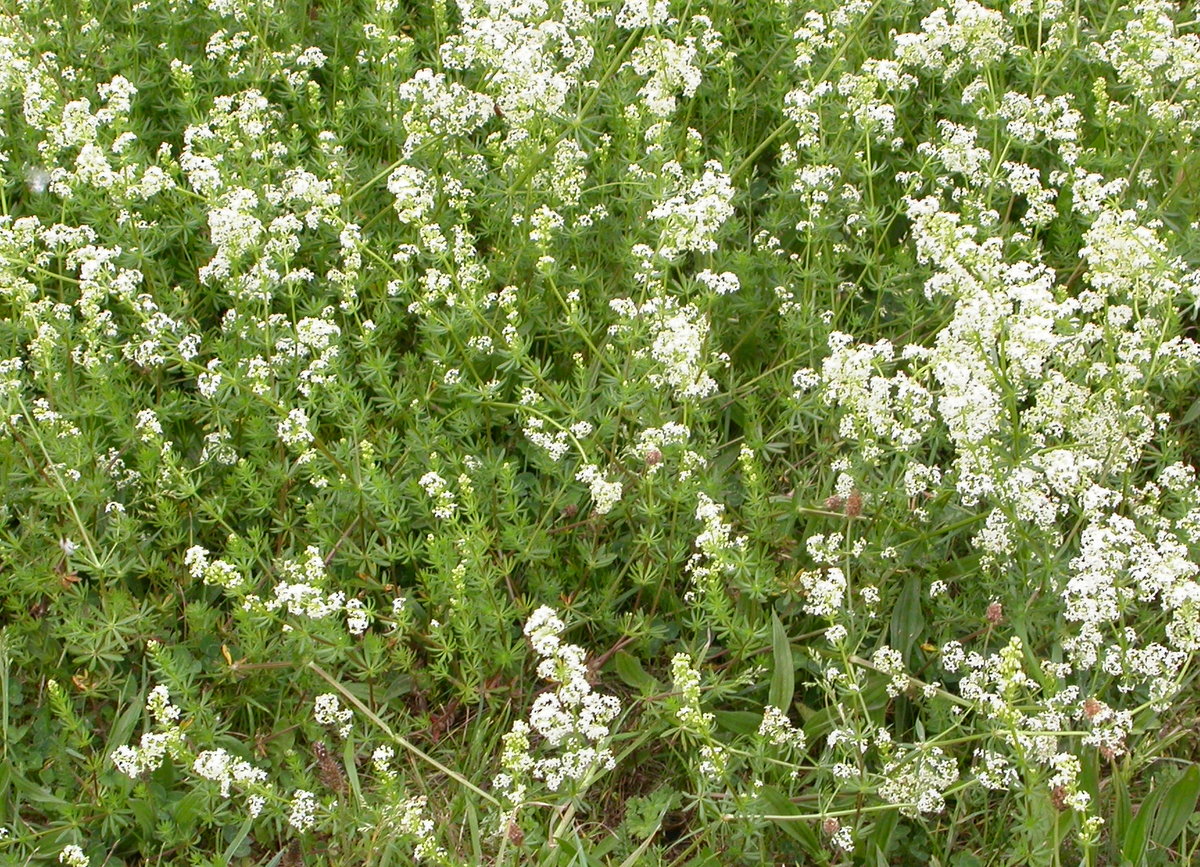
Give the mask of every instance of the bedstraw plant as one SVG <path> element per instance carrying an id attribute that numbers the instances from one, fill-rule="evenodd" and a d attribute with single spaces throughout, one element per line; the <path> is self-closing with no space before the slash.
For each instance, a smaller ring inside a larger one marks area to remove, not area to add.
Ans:
<path id="1" fill-rule="evenodd" d="M 16 865 L 729 865 L 1185 865 L 1200 856 L 1197 664 L 1200 660 L 1200 342 L 1200 23 L 1191 4 L 1169 0 L 711 0 L 10 0 L 0 6 L 0 862 Z"/>

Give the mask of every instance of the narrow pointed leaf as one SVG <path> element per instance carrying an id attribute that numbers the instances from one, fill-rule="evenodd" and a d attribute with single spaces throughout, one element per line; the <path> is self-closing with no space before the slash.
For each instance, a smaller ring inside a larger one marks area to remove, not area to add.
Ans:
<path id="1" fill-rule="evenodd" d="M 790 709 L 795 687 L 795 670 L 792 652 L 786 630 L 778 616 L 772 612 L 772 644 L 773 670 L 769 690 L 769 703 L 787 714 Z"/>
<path id="2" fill-rule="evenodd" d="M 1166 848 L 1172 846 L 1196 810 L 1198 797 L 1200 799 L 1200 766 L 1192 765 L 1170 786 L 1158 807 L 1155 815 L 1151 839 L 1158 846 Z"/>

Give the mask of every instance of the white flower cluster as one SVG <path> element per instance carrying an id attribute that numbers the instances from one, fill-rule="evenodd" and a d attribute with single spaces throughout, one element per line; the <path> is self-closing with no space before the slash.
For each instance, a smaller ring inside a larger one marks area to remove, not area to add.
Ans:
<path id="1" fill-rule="evenodd" d="M 675 708 L 674 714 L 679 723 L 688 730 L 703 734 L 709 734 L 714 724 L 714 714 L 701 711 L 700 702 L 700 673 L 693 665 L 690 655 L 684 653 L 678 653 L 673 656 L 671 663 L 671 674 L 674 694 L 670 699 Z"/>
<path id="2" fill-rule="evenodd" d="M 446 481 L 435 472 L 431 471 L 421 477 L 419 483 L 427 495 L 435 501 L 433 515 L 441 520 L 452 520 L 457 510 L 457 503 L 453 492 Z"/>
<path id="3" fill-rule="evenodd" d="M 685 568 L 692 576 L 693 582 L 705 595 L 714 588 L 713 584 L 720 573 L 732 570 L 731 554 L 745 547 L 747 536 L 733 536 L 733 526 L 723 520 L 724 506 L 714 501 L 703 492 L 698 492 L 697 497 L 696 519 L 704 526 L 695 541 L 696 550 L 691 556 Z"/>
<path id="4" fill-rule="evenodd" d="M 222 559 L 209 560 L 209 550 L 196 544 L 185 552 L 184 563 L 193 577 L 202 580 L 205 585 L 216 585 L 227 591 L 235 591 L 244 585 L 244 578 L 233 565 Z"/>
<path id="5" fill-rule="evenodd" d="M 708 363 L 728 362 L 728 358 L 723 354 L 706 353 L 706 342 L 710 327 L 708 317 L 693 304 L 681 305 L 672 297 L 654 296 L 639 306 L 629 299 L 616 299 L 610 302 L 612 309 L 625 319 L 641 320 L 647 323 L 651 331 L 650 346 L 636 349 L 633 354 L 639 358 L 651 358 L 658 366 L 647 377 L 655 387 L 669 387 L 679 402 L 694 402 L 716 393 L 718 386 L 706 369 Z M 618 330 L 627 326 L 615 326 Z"/>
<path id="6" fill-rule="evenodd" d="M 818 225 L 830 203 L 840 198 L 844 201 L 848 200 L 846 193 L 854 188 L 843 185 L 839 197 L 838 184 L 842 171 L 835 166 L 811 164 L 790 145 L 786 144 L 781 149 L 781 163 L 795 171 L 790 185 L 792 192 L 796 193 L 796 230 L 800 232 L 810 232 Z"/>
<path id="7" fill-rule="evenodd" d="M 561 642 L 560 635 L 565 627 L 553 609 L 543 606 L 532 613 L 523 629 L 536 653 L 542 658 L 538 666 L 538 675 L 554 684 L 554 690 L 538 696 L 530 712 L 529 722 L 518 720 L 504 739 L 505 746 L 501 761 L 503 770 L 493 779 L 493 785 L 515 809 L 524 801 L 529 777 L 544 781 L 550 791 L 557 792 L 565 781 L 585 782 L 600 769 L 612 770 L 616 762 L 606 743 L 610 735 L 610 724 L 620 712 L 620 703 L 615 697 L 592 692 L 583 648 Z M 538 734 L 548 747 L 562 749 L 561 754 L 535 758 L 530 738 L 531 733 Z"/>
<path id="8" fill-rule="evenodd" d="M 1165 534 L 1155 541 L 1146 538 L 1131 519 L 1115 514 L 1095 516 L 1083 530 L 1079 555 L 1070 562 L 1070 575 L 1063 590 L 1067 619 L 1095 624 L 1119 621 L 1132 604 L 1152 601 L 1160 596 L 1169 604 L 1177 598 L 1189 596 L 1188 589 L 1196 584 L 1200 569 L 1191 559 L 1187 546 Z"/>
<path id="9" fill-rule="evenodd" d="M 728 271 L 717 274 L 706 268 L 696 275 L 697 280 L 704 285 L 711 291 L 719 295 L 735 294 L 740 288 L 740 281 L 736 274 Z"/>
<path id="10" fill-rule="evenodd" d="M 546 452 L 552 460 L 556 462 L 562 459 L 570 450 L 570 446 L 567 432 L 560 429 L 548 434 L 545 429 L 545 422 L 542 418 L 535 416 L 527 418 L 523 427 L 523 433 L 528 440 Z"/>
<path id="11" fill-rule="evenodd" d="M 597 466 L 589 464 L 583 466 L 576 475 L 576 480 L 589 485 L 591 494 L 594 504 L 594 512 L 599 515 L 607 514 L 620 501 L 623 489 L 620 481 L 608 481 Z"/>
<path id="12" fill-rule="evenodd" d="M 351 634 L 360 635 L 370 626 L 371 618 L 360 601 L 353 599 L 347 600 L 344 591 L 326 593 L 324 589 L 327 573 L 324 557 L 316 546 L 308 546 L 303 560 L 282 560 L 276 565 L 281 579 L 274 585 L 272 598 L 264 602 L 252 594 L 245 598 L 243 606 L 246 611 L 273 611 L 284 609 L 290 614 L 320 620 L 339 613 L 345 615 L 347 628 Z M 292 628 L 285 625 L 285 630 Z"/>
<path id="13" fill-rule="evenodd" d="M 1079 715 L 1085 719 L 1091 730 L 1081 739 L 1084 745 L 1097 747 L 1105 759 L 1123 756 L 1127 750 L 1126 744 L 1133 727 L 1133 713 L 1128 710 L 1116 710 L 1102 702 L 1092 700 L 1081 703 Z"/>
<path id="14" fill-rule="evenodd" d="M 309 429 L 309 417 L 302 408 L 294 408 L 287 413 L 286 417 L 280 420 L 277 425 L 277 433 L 280 439 L 285 445 L 294 447 L 307 445 L 314 441 L 314 436 Z"/>
<path id="15" fill-rule="evenodd" d="M 1018 532 L 1035 528 L 1054 543 L 1061 514 L 1075 501 L 1089 511 L 1101 502 L 1090 494 L 1104 474 L 1120 473 L 1137 464 L 1156 427 L 1138 400 L 1145 368 L 1153 357 L 1165 376 L 1195 364 L 1196 349 L 1188 340 L 1159 346 L 1157 320 L 1149 311 L 1181 291 L 1181 265 L 1168 257 L 1152 226 L 1139 225 L 1129 212 L 1101 211 L 1089 231 L 1083 257 L 1093 268 L 1089 288 L 1073 296 L 1056 292 L 1054 271 L 1037 261 L 1009 261 L 1005 240 L 995 237 L 979 239 L 983 226 L 966 223 L 961 214 L 945 212 L 936 196 L 907 203 L 919 258 L 936 269 L 925 285 L 929 296 L 949 295 L 955 299 L 954 317 L 937 336 L 934 348 L 906 346 L 906 356 L 927 362 L 938 388 L 937 411 L 958 451 L 953 468 L 956 489 L 967 506 L 989 497 L 1003 507 L 975 538 L 990 562 L 998 562 L 1010 551 Z M 1011 455 L 1012 432 L 1019 428 L 1032 443 L 1028 455 Z M 1091 354 L 1106 343 L 1115 346 L 1117 364 L 1091 362 Z M 1005 393 L 1029 405 L 1016 415 L 1005 409 Z M 1141 314 L 1123 302 L 1131 296 L 1140 299 Z M 1120 379 L 1121 389 L 1088 383 Z"/>
<path id="16" fill-rule="evenodd" d="M 59 863 L 72 867 L 89 867 L 91 862 L 80 846 L 73 844 L 68 844 L 60 851 L 58 859 Z"/>
<path id="17" fill-rule="evenodd" d="M 202 751 L 193 758 L 185 741 L 180 723 L 181 711 L 172 704 L 166 686 L 158 685 L 149 693 L 146 706 L 158 731 L 144 733 L 138 747 L 123 745 L 113 750 L 110 757 L 117 769 L 134 780 L 158 769 L 167 755 L 178 762 L 190 762 L 191 770 L 200 777 L 218 783 L 221 798 L 229 798 L 232 787 L 237 786 L 245 798 L 245 804 L 250 817 L 259 816 L 271 788 L 265 772 L 219 748 Z"/>
<path id="18" fill-rule="evenodd" d="M 217 248 L 213 258 L 198 271 L 201 282 L 206 284 L 220 281 L 229 277 L 236 262 L 256 247 L 266 230 L 264 224 L 253 212 L 259 205 L 259 197 L 254 191 L 242 188 L 235 188 L 224 193 L 219 200 L 223 203 L 209 211 L 208 219 L 211 241 Z"/>
<path id="19" fill-rule="evenodd" d="M 350 709 L 341 707 L 338 696 L 334 693 L 326 693 L 316 697 L 314 704 L 314 719 L 318 724 L 335 728 L 339 737 L 345 739 L 350 733 L 353 717 L 353 713 Z"/>
<path id="20" fill-rule="evenodd" d="M 699 53 L 696 36 L 686 37 L 681 43 L 669 38 L 655 35 L 646 35 L 632 54 L 628 63 L 638 75 L 646 77 L 646 81 L 639 93 L 649 114 L 659 118 L 669 118 L 676 110 L 677 96 L 693 97 L 702 81 L 703 75 L 697 63 Z"/>
<path id="21" fill-rule="evenodd" d="M 879 794 L 887 802 L 899 806 L 902 815 L 915 817 L 923 813 L 939 813 L 945 808 L 944 791 L 960 777 L 955 759 L 947 756 L 940 747 L 920 747 L 901 758 L 889 762 L 882 771 Z"/>
<path id="22" fill-rule="evenodd" d="M 153 444 L 161 440 L 163 430 L 159 419 L 154 410 L 139 410 L 135 420 L 135 428 L 139 431 L 141 442 Z"/>
<path id="23" fill-rule="evenodd" d="M 274 352 L 267 363 L 277 374 L 291 369 L 296 362 L 306 363 L 297 375 L 297 390 L 304 396 L 311 396 L 315 387 L 327 385 L 337 378 L 333 367 L 341 351 L 337 341 L 341 334 L 341 328 L 332 320 L 333 308 L 324 308 L 321 317 L 303 317 L 294 326 L 289 322 L 272 324 L 269 330 L 275 337 Z M 295 444 L 310 442 L 312 438 L 307 429 L 307 416 L 300 426 L 298 416 L 294 428 L 304 427 L 303 433 L 298 433 Z"/>
<path id="24" fill-rule="evenodd" d="M 797 576 L 797 583 L 805 598 L 803 609 L 808 614 L 829 619 L 837 619 L 841 613 L 847 590 L 847 581 L 842 570 L 836 567 L 831 567 L 821 570 L 803 570 Z"/>
<path id="25" fill-rule="evenodd" d="M 317 802 L 315 794 L 307 790 L 297 789 L 294 793 L 290 805 L 288 819 L 289 824 L 298 831 L 303 832 L 308 830 L 315 824 L 316 818 Z"/>
<path id="26" fill-rule="evenodd" d="M 818 100 L 832 92 L 832 84 L 824 80 L 810 89 L 799 88 L 789 92 L 784 96 L 783 109 L 784 114 L 794 125 L 796 137 L 796 147 L 803 149 L 815 147 L 819 142 L 821 130 L 821 117 L 818 111 Z M 788 163 L 795 162 L 795 150 L 789 146 L 787 150 L 783 151 L 782 156 Z"/>
<path id="27" fill-rule="evenodd" d="M 679 652 L 672 657 L 671 668 L 673 691 L 669 703 L 681 728 L 701 741 L 697 753 L 698 757 L 697 770 L 707 780 L 717 781 L 723 777 L 728 766 L 729 756 L 727 749 L 713 737 L 715 718 L 713 713 L 702 711 L 700 704 L 700 673 L 693 665 L 690 655 Z"/>
<path id="28" fill-rule="evenodd" d="M 218 783 L 221 798 L 230 798 L 231 787 L 235 784 L 244 789 L 261 790 L 267 779 L 266 772 L 241 759 L 236 758 L 222 748 L 206 750 L 199 753 L 193 763 L 192 769 L 198 776 Z M 248 810 L 251 816 L 257 816 L 265 803 L 260 791 L 247 797 Z"/>
<path id="29" fill-rule="evenodd" d="M 133 779 L 137 779 L 161 767 L 164 757 L 168 754 L 177 759 L 184 755 L 185 745 L 182 731 L 179 726 L 180 710 L 170 704 L 168 692 L 164 686 L 158 685 L 149 693 L 146 706 L 154 720 L 157 731 L 143 733 L 137 748 L 121 744 L 110 753 L 110 758 L 119 771 Z"/>
<path id="30" fill-rule="evenodd" d="M 860 129 L 873 135 L 875 141 L 881 144 L 890 143 L 895 130 L 896 108 L 890 100 L 897 94 L 910 90 L 918 84 L 917 77 L 903 71 L 901 64 L 892 60 L 871 58 L 864 61 L 858 73 L 844 73 L 837 83 L 837 92 L 846 99 L 848 114 Z"/>
<path id="31" fill-rule="evenodd" d="M 1048 783 L 1052 791 L 1068 807 L 1077 812 L 1085 812 L 1091 801 L 1091 794 L 1079 787 L 1079 779 L 1082 769 L 1080 759 L 1071 753 L 1059 753 L 1051 758 L 1049 764 L 1053 773 Z"/>
<path id="32" fill-rule="evenodd" d="M 181 715 L 180 709 L 170 703 L 169 692 L 166 687 L 160 684 L 152 689 L 148 695 L 146 706 L 156 724 L 160 727 L 165 729 L 178 723 Z"/>
<path id="33" fill-rule="evenodd" d="M 545 0 L 513 3 L 489 1 L 484 3 L 458 2 L 463 19 L 458 33 L 451 36 L 441 47 L 442 61 L 447 68 L 479 70 L 484 73 L 488 91 L 506 120 L 520 128 L 533 118 L 560 113 L 581 72 L 590 65 L 594 51 L 591 41 L 577 32 L 592 21 L 592 16 L 583 4 L 564 4 L 560 17 L 552 14 Z"/>
<path id="34" fill-rule="evenodd" d="M 896 371 L 889 377 L 884 371 L 895 360 L 895 351 L 890 341 L 882 340 L 874 344 L 853 344 L 850 335 L 834 331 L 828 339 L 831 351 L 822 364 L 823 399 L 827 404 L 838 406 L 843 412 L 839 425 L 839 435 L 858 443 L 863 461 L 876 461 L 882 453 L 882 443 L 899 450 L 907 449 L 923 441 L 933 422 L 933 399 L 927 389 L 903 371 Z M 798 372 L 796 381 L 803 385 L 809 381 Z"/>
<path id="35" fill-rule="evenodd" d="M 1170 259 L 1166 246 L 1155 230 L 1160 223 L 1145 224 L 1135 211 L 1110 209 L 1100 211 L 1084 237 L 1085 246 L 1079 254 L 1089 265 L 1088 282 L 1103 294 L 1123 304 L 1143 304 L 1152 307 L 1173 301 L 1182 292 L 1181 279 L 1186 266 L 1181 259 Z"/>
<path id="36" fill-rule="evenodd" d="M 423 170 L 412 166 L 400 165 L 392 172 L 387 181 L 387 188 L 395 198 L 394 205 L 401 223 L 418 223 L 434 205 L 431 180 Z"/>
<path id="37" fill-rule="evenodd" d="M 431 860 L 443 863 L 447 852 L 436 843 L 435 833 L 435 822 L 427 815 L 427 798 L 423 796 L 415 796 L 405 799 L 399 806 L 399 810 L 389 809 L 389 813 L 398 812 L 393 821 L 398 832 L 413 845 L 413 853 L 418 861 Z"/>
<path id="38" fill-rule="evenodd" d="M 1079 632 L 1064 643 L 1070 663 L 1081 671 L 1100 666 L 1108 676 L 1117 678 L 1125 691 L 1147 682 L 1156 706 L 1161 706 L 1177 689 L 1176 683 L 1188 654 L 1200 649 L 1200 570 L 1189 554 L 1189 545 L 1165 528 L 1153 539 L 1147 537 L 1132 520 L 1121 515 L 1100 513 L 1092 516 L 1083 531 L 1079 555 L 1069 563 L 1070 572 L 1062 591 L 1068 619 L 1079 624 Z M 1120 627 L 1134 611 L 1156 602 L 1171 616 L 1165 629 L 1169 648 Z M 1108 631 L 1117 633 L 1114 643 L 1105 644 Z"/>
<path id="39" fill-rule="evenodd" d="M 670 13 L 671 0 L 625 0 L 615 19 L 617 26 L 626 29 L 667 25 L 675 23 Z"/>
<path id="40" fill-rule="evenodd" d="M 1091 45 L 1096 56 L 1111 65 L 1121 83 L 1133 87 L 1133 97 L 1147 106 L 1146 112 L 1156 123 L 1157 128 L 1170 135 L 1177 127 L 1194 136 L 1200 129 L 1197 111 L 1200 92 L 1196 71 L 1200 63 L 1200 38 L 1194 32 L 1180 33 L 1184 25 L 1176 20 L 1185 8 L 1164 0 L 1139 0 L 1130 6 L 1132 15 L 1122 28 L 1113 30 L 1105 43 Z"/>
<path id="41" fill-rule="evenodd" d="M 974 753 L 974 758 L 977 763 L 974 768 L 975 777 L 981 785 L 992 791 L 1008 790 L 1019 782 L 1015 769 L 1011 765 L 1010 761 L 1001 754 L 994 751 L 977 749 Z"/>
<path id="42" fill-rule="evenodd" d="M 921 22 L 921 33 L 894 34 L 896 60 L 905 66 L 918 70 L 941 70 L 947 80 L 957 74 L 967 62 L 978 68 L 986 69 L 1015 49 L 1011 39 L 1012 29 L 1001 12 L 986 7 L 972 0 L 953 0 L 950 8 L 938 7 Z"/>
<path id="43" fill-rule="evenodd" d="M 880 672 L 891 677 L 886 689 L 888 695 L 893 698 L 903 693 L 909 686 L 909 677 L 905 671 L 902 653 L 886 645 L 875 650 L 872 656 L 872 665 Z"/>
<path id="44" fill-rule="evenodd" d="M 705 163 L 703 176 L 689 183 L 685 181 L 682 168 L 678 163 L 668 162 L 662 172 L 674 180 L 669 195 L 654 206 L 648 214 L 649 218 L 662 224 L 659 247 L 662 256 L 672 259 L 687 251 L 710 252 L 717 250 L 716 239 L 720 228 L 735 213 L 732 201 L 734 192 L 730 178 L 717 160 Z"/>
<path id="45" fill-rule="evenodd" d="M 765 705 L 764 714 L 757 733 L 774 746 L 783 746 L 801 753 L 805 750 L 807 742 L 806 733 L 801 729 L 797 729 L 782 710 L 772 705 Z"/>
<path id="46" fill-rule="evenodd" d="M 392 764 L 395 754 L 394 748 L 389 745 L 383 745 L 373 750 L 371 762 L 373 771 L 381 777 L 387 779 L 391 779 L 396 776 L 396 772 Z"/>
<path id="47" fill-rule="evenodd" d="M 646 474 L 654 474 L 663 465 L 664 449 L 687 442 L 690 436 L 690 431 L 687 426 L 673 422 L 667 422 L 660 428 L 649 428 L 639 431 L 633 451 L 636 459 L 646 462 Z"/>
<path id="48" fill-rule="evenodd" d="M 436 138 L 451 138 L 472 133 L 493 117 L 494 101 L 487 95 L 475 92 L 456 82 L 447 82 L 445 74 L 436 73 L 429 69 L 420 69 L 398 89 L 398 97 L 409 106 L 402 118 L 406 134 L 403 151 L 406 157 L 411 157 L 425 141 Z"/>

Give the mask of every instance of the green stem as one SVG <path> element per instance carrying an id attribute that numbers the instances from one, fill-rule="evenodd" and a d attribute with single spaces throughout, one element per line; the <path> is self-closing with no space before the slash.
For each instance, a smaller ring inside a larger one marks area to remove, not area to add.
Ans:
<path id="1" fill-rule="evenodd" d="M 473 783 L 465 777 L 446 766 L 403 737 L 397 734 L 377 715 L 339 682 L 313 661 L 309 661 L 308 667 L 335 688 L 350 703 L 390 738 L 412 754 L 424 761 L 496 807 L 502 806 L 496 798 Z"/>

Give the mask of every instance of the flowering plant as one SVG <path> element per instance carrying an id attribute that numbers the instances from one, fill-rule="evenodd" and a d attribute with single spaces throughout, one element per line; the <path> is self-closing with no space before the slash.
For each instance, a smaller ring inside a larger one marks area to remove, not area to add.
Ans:
<path id="1" fill-rule="evenodd" d="M 656 0 L 110 0 L 15 0 L 0 13 L 0 636 L 0 862 L 86 864 L 767 864 L 1186 864 L 1200 857 L 1196 666 L 1200 645 L 1200 502 L 1195 469 L 1200 411 L 1200 23 L 1176 0 L 815 0 L 811 3 Z"/>

